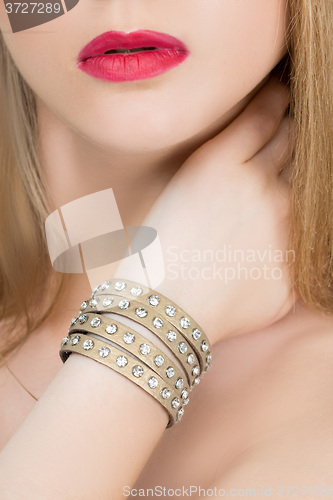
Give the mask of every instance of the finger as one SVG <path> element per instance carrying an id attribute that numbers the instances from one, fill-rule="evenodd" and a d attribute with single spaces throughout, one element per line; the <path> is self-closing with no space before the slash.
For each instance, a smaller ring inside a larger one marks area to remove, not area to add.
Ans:
<path id="1" fill-rule="evenodd" d="M 245 162 L 252 158 L 272 137 L 275 133 L 282 119 L 289 102 L 289 91 L 285 84 L 280 82 L 276 76 L 272 76 L 257 94 L 253 98 L 239 116 L 225 129 L 217 136 L 213 140 L 219 141 L 219 136 L 224 145 L 224 149 L 223 156 L 233 161 L 241 163 Z"/>

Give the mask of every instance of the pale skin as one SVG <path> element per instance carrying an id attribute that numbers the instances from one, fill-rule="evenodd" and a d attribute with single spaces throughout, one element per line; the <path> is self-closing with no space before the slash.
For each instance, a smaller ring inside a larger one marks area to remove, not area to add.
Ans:
<path id="1" fill-rule="evenodd" d="M 192 394 L 182 422 L 165 431 L 168 415 L 156 401 L 119 374 L 86 358 L 73 354 L 63 366 L 58 356 L 59 345 L 69 321 L 91 289 L 83 278 L 77 277 L 52 316 L 12 358 L 11 367 L 40 400 L 35 405 L 2 368 L 1 409 L 13 404 L 11 417 L 2 414 L 5 446 L 0 456 L 0 491 L 2 499 L 123 499 L 123 487 L 144 488 L 160 485 L 172 488 L 195 485 L 207 488 L 251 488 L 272 487 L 272 498 L 280 498 L 278 486 L 332 486 L 332 402 L 329 381 L 332 376 L 332 320 L 308 309 L 293 295 L 284 264 L 282 280 L 236 280 L 224 287 L 219 281 L 165 281 L 158 289 L 180 304 L 202 324 L 214 347 L 214 365 Z M 240 246 L 285 248 L 289 189 L 284 177 L 278 175 L 286 154 L 288 120 L 282 117 L 289 98 L 283 85 L 265 77 L 283 55 L 284 3 L 257 1 L 250 4 L 212 2 L 202 11 L 202 1 L 177 2 L 178 15 L 164 3 L 149 6 L 150 27 L 162 30 L 174 25 L 174 33 L 192 43 L 192 63 L 157 80 L 114 88 L 80 74 L 69 64 L 82 44 L 111 26 L 105 24 L 101 12 L 88 36 L 78 30 L 93 4 L 81 0 L 76 12 L 52 22 L 56 33 L 48 35 L 41 33 L 45 47 L 31 67 L 26 64 L 28 54 L 38 47 L 39 36 L 6 36 L 6 42 L 23 74 L 37 93 L 41 123 L 41 142 L 49 193 L 55 207 L 112 184 L 125 224 L 145 223 L 157 227 L 163 245 L 173 245 L 177 237 L 178 248 L 218 248 L 225 242 Z M 105 7 L 118 21 L 117 29 L 122 29 L 129 12 L 116 0 Z M 249 50 L 262 52 L 260 61 L 237 50 L 254 34 Z M 219 51 L 215 51 L 211 68 L 203 53 L 221 40 Z M 136 125 L 134 118 L 139 115 L 144 107 L 148 128 Z M 190 119 L 177 123 L 179 103 L 184 103 L 183 115 Z M 133 20 L 146 10 L 133 2 Z M 87 95 L 86 112 L 76 95 Z M 203 301 L 210 304 L 209 314 L 200 312 Z M 5 32 L 7 20 L 2 14 L 0 28 Z M 217 57 L 223 58 L 222 70 L 217 71 Z M 201 82 L 201 65 L 206 65 L 206 75 Z M 174 107 L 164 97 L 172 95 Z M 138 212 L 137 194 L 142 202 Z M 232 76 L 225 78 L 226 67 Z"/>

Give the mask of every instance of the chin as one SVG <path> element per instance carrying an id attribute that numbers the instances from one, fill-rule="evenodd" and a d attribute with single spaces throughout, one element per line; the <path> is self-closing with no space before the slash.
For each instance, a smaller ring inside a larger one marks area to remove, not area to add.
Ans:
<path id="1" fill-rule="evenodd" d="M 93 130 L 89 129 L 79 131 L 80 135 L 84 135 L 86 140 L 103 149 L 108 149 L 112 151 L 117 151 L 127 153 L 143 153 L 156 151 L 171 147 L 182 140 L 177 136 L 170 136 L 166 131 L 164 134 L 156 133 L 148 128 L 145 130 L 133 128 L 129 130 L 128 127 L 123 129 L 122 128 L 114 129 L 111 126 L 100 130 L 98 128 Z"/>
<path id="2" fill-rule="evenodd" d="M 153 116 L 147 116 L 141 119 L 131 113 L 123 113 L 119 116 L 115 112 L 106 116 L 104 111 L 103 116 L 99 115 L 92 119 L 90 114 L 89 118 L 81 116 L 75 123 L 71 119 L 71 128 L 90 142 L 104 149 L 109 149 L 115 151 L 130 153 L 138 153 L 151 152 L 166 149 L 181 143 L 195 134 L 191 127 L 187 127 L 179 126 L 179 118 L 168 116 L 168 113 L 159 116 L 158 120 Z"/>

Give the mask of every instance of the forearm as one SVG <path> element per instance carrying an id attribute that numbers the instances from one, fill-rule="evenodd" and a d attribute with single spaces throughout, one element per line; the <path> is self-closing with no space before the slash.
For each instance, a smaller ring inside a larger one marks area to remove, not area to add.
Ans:
<path id="1" fill-rule="evenodd" d="M 24 495 L 25 500 L 57 500 L 90 499 L 107 500 L 121 498 L 123 485 L 133 485 L 166 428 L 169 418 L 165 409 L 151 396 L 135 384 L 117 372 L 93 360 L 73 353 L 57 374 L 18 430 L 0 454 L 0 496 L 2 500 L 21 500 Z"/>

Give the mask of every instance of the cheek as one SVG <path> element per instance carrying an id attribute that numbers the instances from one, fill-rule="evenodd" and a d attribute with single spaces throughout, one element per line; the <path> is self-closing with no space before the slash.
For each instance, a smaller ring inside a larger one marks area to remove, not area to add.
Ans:
<path id="1" fill-rule="evenodd" d="M 193 37 L 193 51 L 195 55 L 191 63 L 200 66 L 195 84 L 198 88 L 217 96 L 221 91 L 236 96 L 245 95 L 260 82 L 279 61 L 286 52 L 285 38 L 289 16 L 286 0 L 227 0 L 221 2 L 217 13 L 210 9 L 203 9 L 201 16 L 201 26 L 205 27 L 204 36 L 197 38 Z M 200 26 L 196 27 L 200 33 Z"/>
<path id="2" fill-rule="evenodd" d="M 53 84 L 56 80 L 55 76 L 58 71 L 59 77 L 63 71 L 60 65 L 57 69 L 57 44 L 52 39 L 52 35 L 43 33 L 43 28 L 38 27 L 33 29 L 12 34 L 3 33 L 3 37 L 6 45 L 17 68 L 30 87 L 34 90 L 37 95 L 42 95 L 46 92 L 52 94 Z"/>

